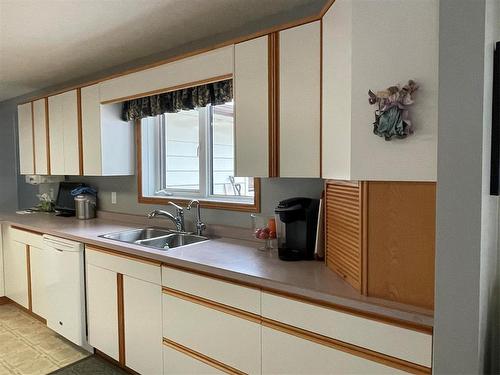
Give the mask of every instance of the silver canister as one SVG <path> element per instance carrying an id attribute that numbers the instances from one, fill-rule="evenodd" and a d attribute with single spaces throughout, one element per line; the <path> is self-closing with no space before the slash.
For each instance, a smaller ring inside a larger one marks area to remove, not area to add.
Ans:
<path id="1" fill-rule="evenodd" d="M 74 198 L 75 202 L 76 215 L 77 219 L 84 220 L 91 219 L 96 217 L 96 199 L 93 195 L 83 194 L 77 196 Z"/>

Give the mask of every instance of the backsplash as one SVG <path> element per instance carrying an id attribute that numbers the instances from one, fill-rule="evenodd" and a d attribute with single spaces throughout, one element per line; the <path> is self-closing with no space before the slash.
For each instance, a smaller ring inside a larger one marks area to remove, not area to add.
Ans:
<path id="1" fill-rule="evenodd" d="M 155 205 L 139 204 L 137 200 L 137 178 L 132 176 L 118 177 L 69 177 L 69 181 L 84 182 L 97 188 L 99 192 L 99 210 L 130 214 L 145 215 L 159 206 Z M 315 198 L 319 198 L 323 189 L 324 180 L 317 178 L 261 178 L 261 215 L 273 215 L 274 208 L 279 201 L 287 198 L 299 196 Z M 209 209 L 203 209 L 202 218 L 208 225 L 213 224 L 250 228 L 252 224 L 250 214 L 251 213 Z M 30 207 L 37 202 L 36 195 L 40 191 L 37 187 L 20 182 L 23 186 L 23 194 L 20 194 L 20 208 Z M 190 224 L 194 219 L 191 212 L 186 212 L 186 222 Z M 111 204 L 111 192 L 116 192 L 117 204 Z M 39 186 L 45 192 L 47 187 Z M 160 207 L 169 210 L 165 205 Z"/>

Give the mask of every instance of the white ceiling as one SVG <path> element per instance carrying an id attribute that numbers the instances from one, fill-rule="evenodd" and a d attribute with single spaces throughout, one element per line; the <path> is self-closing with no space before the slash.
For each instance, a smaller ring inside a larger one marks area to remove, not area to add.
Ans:
<path id="1" fill-rule="evenodd" d="M 187 43 L 239 28 L 246 24 L 305 5 L 318 2 L 318 0 L 0 0 L 0 101 L 28 93 L 109 68 L 139 58 L 180 46 Z"/>

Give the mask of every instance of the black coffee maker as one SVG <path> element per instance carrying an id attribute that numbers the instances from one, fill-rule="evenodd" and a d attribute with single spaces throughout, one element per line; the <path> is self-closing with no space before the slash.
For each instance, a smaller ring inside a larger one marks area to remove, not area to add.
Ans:
<path id="1" fill-rule="evenodd" d="M 319 207 L 319 199 L 304 198 L 298 197 L 281 201 L 275 209 L 275 214 L 279 216 L 279 220 L 284 224 L 284 233 L 279 234 L 283 237 L 280 241 L 278 252 L 279 258 L 286 261 L 309 260 L 314 259 L 315 248 Z"/>

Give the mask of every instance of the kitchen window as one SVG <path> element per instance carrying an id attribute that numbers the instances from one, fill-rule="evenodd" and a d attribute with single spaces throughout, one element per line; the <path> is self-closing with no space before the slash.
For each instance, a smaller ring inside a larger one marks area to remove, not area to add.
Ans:
<path id="1" fill-rule="evenodd" d="M 139 182 L 141 186 L 139 200 L 145 203 L 153 203 L 158 201 L 199 199 L 205 207 L 232 209 L 247 211 L 258 211 L 259 180 L 251 177 L 235 177 L 234 164 L 234 110 L 233 101 L 218 105 L 209 105 L 205 107 L 171 113 L 166 113 L 152 117 L 146 117 L 140 120 L 140 140 L 141 170 Z"/>

